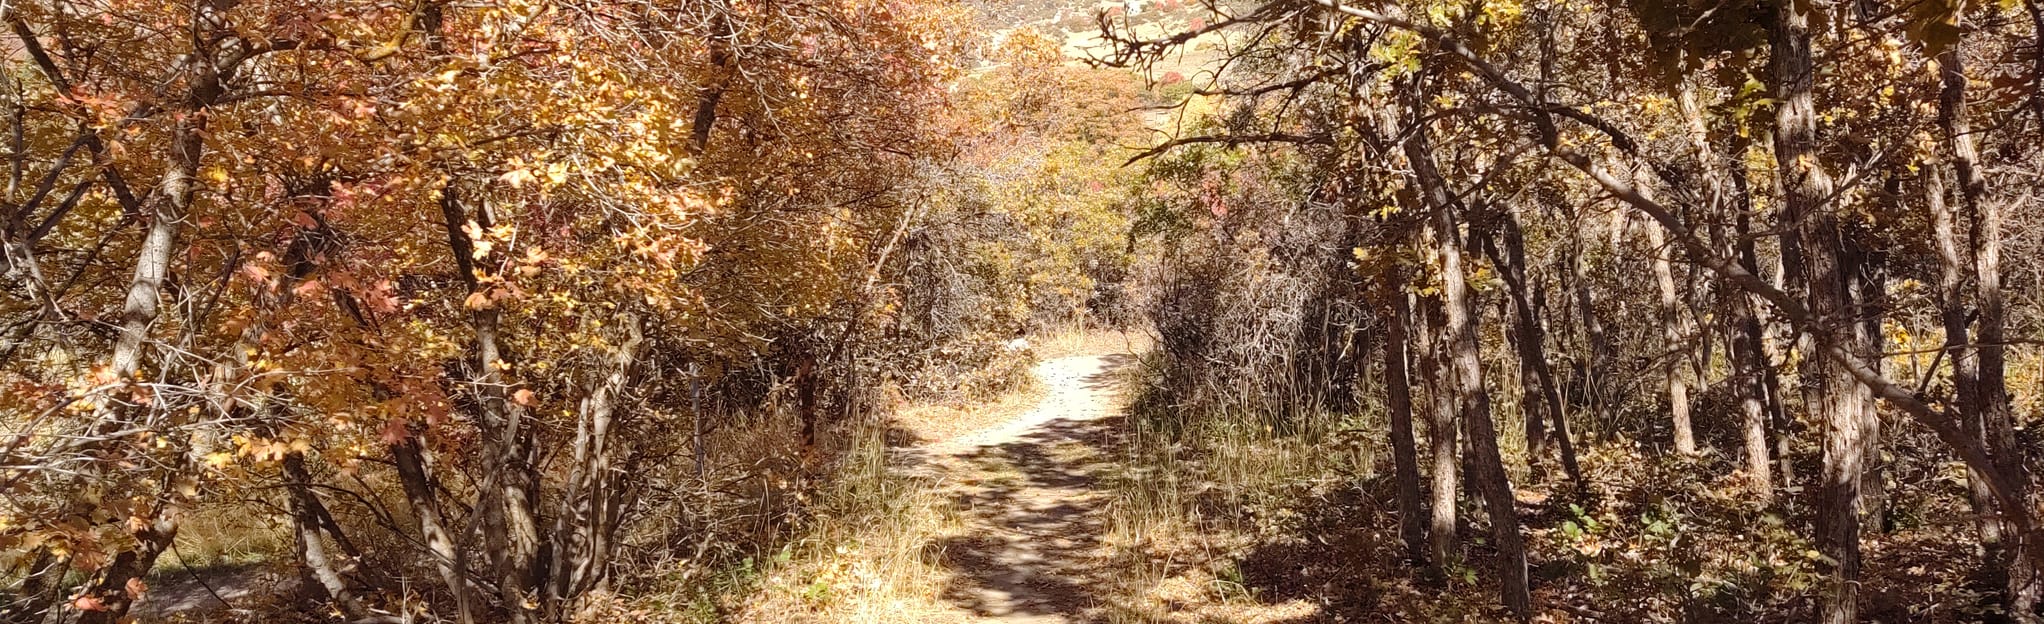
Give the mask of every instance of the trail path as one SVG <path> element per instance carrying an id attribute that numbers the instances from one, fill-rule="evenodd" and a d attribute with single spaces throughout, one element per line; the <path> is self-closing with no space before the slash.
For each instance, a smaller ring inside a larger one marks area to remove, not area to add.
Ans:
<path id="1" fill-rule="evenodd" d="M 903 459 L 912 469 L 937 480 L 965 518 L 968 531 L 944 544 L 945 563 L 956 574 L 942 596 L 978 621 L 1027 623 L 1104 622 L 1100 597 L 1113 581 L 1101 540 L 1106 530 L 1104 511 L 1107 495 L 1095 487 L 1118 447 L 1120 393 L 1113 372 L 1131 358 L 1117 355 L 1081 355 L 1043 361 L 1033 370 L 1048 393 L 1036 407 L 1013 419 L 982 430 L 903 451 Z"/>
<path id="2" fill-rule="evenodd" d="M 130 614 L 139 622 L 205 621 L 217 617 L 246 617 L 257 613 L 247 608 L 261 606 L 265 602 L 297 591 L 298 579 L 288 573 L 260 565 L 225 567 L 198 571 L 182 570 L 160 574 L 149 581 L 153 586 L 133 608 Z"/>

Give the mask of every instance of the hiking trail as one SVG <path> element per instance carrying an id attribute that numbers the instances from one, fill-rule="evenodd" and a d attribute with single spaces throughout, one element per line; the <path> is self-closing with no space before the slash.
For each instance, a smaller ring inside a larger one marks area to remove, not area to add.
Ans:
<path id="1" fill-rule="evenodd" d="M 1122 396 L 1116 371 L 1134 359 L 1126 355 L 1078 355 L 1043 361 L 1032 369 L 1046 395 L 1031 409 L 1012 419 L 969 433 L 902 450 L 898 459 L 913 473 L 934 479 L 967 525 L 962 535 L 942 542 L 944 565 L 955 574 L 941 596 L 976 621 L 1025 623 L 1104 622 L 1100 593 L 1114 581 L 1102 539 L 1107 529 L 1105 511 L 1109 495 L 1097 486 L 1118 450 Z"/>

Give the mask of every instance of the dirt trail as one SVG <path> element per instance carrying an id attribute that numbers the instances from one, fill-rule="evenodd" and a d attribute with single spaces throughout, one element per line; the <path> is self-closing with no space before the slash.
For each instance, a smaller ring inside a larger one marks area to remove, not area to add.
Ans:
<path id="1" fill-rule="evenodd" d="M 955 574 L 942 596 L 977 621 L 1045 623 L 1104 621 L 1101 599 L 1113 581 L 1102 543 L 1106 494 L 1096 487 L 1098 478 L 1111 466 L 1118 439 L 1121 397 L 1113 371 L 1131 360 L 1128 356 L 1082 355 L 1040 362 L 1033 370 L 1048 393 L 1036 407 L 1012 420 L 972 433 L 905 450 L 902 458 L 914 471 L 936 479 L 964 517 L 968 530 L 943 544 L 945 562 Z"/>
<path id="2" fill-rule="evenodd" d="M 139 622 L 205 621 L 211 618 L 224 616 L 243 617 L 253 615 L 252 607 L 259 608 L 281 596 L 288 596 L 297 591 L 298 579 L 286 572 L 262 565 L 249 565 L 196 571 L 182 570 L 160 573 L 148 581 L 153 586 L 133 608 L 130 614 Z"/>

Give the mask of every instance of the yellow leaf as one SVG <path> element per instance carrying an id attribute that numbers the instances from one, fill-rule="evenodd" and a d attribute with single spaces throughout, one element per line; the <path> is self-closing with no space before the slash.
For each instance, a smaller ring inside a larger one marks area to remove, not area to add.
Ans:
<path id="1" fill-rule="evenodd" d="M 534 181 L 536 178 L 530 170 L 521 168 L 510 171 L 500 176 L 500 180 L 508 183 L 515 187 L 521 187 L 526 183 Z"/>

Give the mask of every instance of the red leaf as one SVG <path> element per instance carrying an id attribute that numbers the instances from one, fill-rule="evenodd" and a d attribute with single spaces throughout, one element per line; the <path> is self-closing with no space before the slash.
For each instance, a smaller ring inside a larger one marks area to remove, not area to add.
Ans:
<path id="1" fill-rule="evenodd" d="M 396 444 L 406 439 L 409 435 L 408 421 L 402 418 L 394 418 L 385 422 L 379 433 L 381 439 L 386 445 Z"/>

